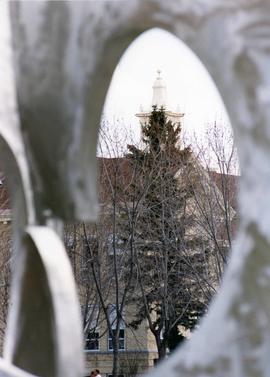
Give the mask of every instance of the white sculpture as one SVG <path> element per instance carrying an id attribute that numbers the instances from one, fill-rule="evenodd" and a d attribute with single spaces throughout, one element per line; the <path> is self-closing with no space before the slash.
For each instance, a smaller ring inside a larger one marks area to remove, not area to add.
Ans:
<path id="1" fill-rule="evenodd" d="M 14 306 L 11 310 L 5 360 L 0 363 L 0 376 L 30 376 L 29 372 L 42 376 L 80 377 L 82 365 L 78 305 L 70 272 L 58 236 L 47 227 L 59 224 L 58 219 L 93 219 L 96 215 L 96 201 L 95 184 L 96 170 L 95 153 L 99 119 L 110 79 L 119 58 L 131 42 L 142 32 L 153 27 L 161 27 L 176 35 L 195 51 L 213 77 L 225 102 L 233 124 L 238 147 L 242 176 L 240 192 L 240 231 L 234 247 L 232 259 L 219 294 L 199 329 L 190 342 L 154 371 L 154 375 L 235 377 L 246 376 L 270 376 L 270 253 L 270 130 L 270 20 L 270 4 L 268 0 L 167 0 L 132 1 L 72 2 L 0 2 L 0 25 L 4 27 L 0 40 L 0 56 L 1 74 L 5 72 L 6 80 L 0 84 L 0 110 L 1 160 L 5 160 L 9 171 L 17 222 L 15 226 L 16 248 L 13 290 Z M 38 268 L 44 273 L 36 276 L 36 284 L 49 294 L 42 302 L 51 314 L 41 319 L 31 317 L 33 311 L 23 288 L 29 282 L 28 277 Z M 35 348 L 35 338 L 28 348 L 26 336 L 34 325 L 40 330 L 46 324 L 48 331 L 47 347 L 54 341 L 54 354 L 44 354 L 44 349 Z M 11 69 L 11 52 L 8 5 L 11 10 L 12 32 L 18 112 L 15 92 L 14 73 Z M 64 276 L 55 267 L 50 247 L 57 251 L 59 257 L 66 266 Z M 73 309 L 64 323 L 58 323 L 59 311 L 71 302 Z M 62 281 L 64 290 L 60 292 L 54 288 L 57 281 Z M 74 350 L 73 354 L 66 343 L 72 339 Z M 48 250 L 44 250 L 44 236 L 48 241 Z M 18 370 L 12 364 L 28 371 L 28 373 Z"/>

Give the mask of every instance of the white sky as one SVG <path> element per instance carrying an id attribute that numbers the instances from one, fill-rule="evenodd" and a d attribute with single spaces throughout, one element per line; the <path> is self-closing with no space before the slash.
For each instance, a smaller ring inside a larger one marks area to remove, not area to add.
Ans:
<path id="1" fill-rule="evenodd" d="M 223 126 L 229 126 L 229 119 L 219 94 L 210 76 L 198 58 L 185 44 L 171 34 L 160 29 L 153 29 L 144 33 L 133 42 L 123 55 L 115 70 L 104 107 L 104 114 L 113 128 L 117 120 L 122 119 L 127 126 L 131 127 L 138 139 L 140 134 L 140 125 L 134 114 L 139 111 L 140 104 L 145 108 L 150 108 L 152 97 L 152 86 L 157 76 L 157 69 L 161 69 L 161 75 L 167 85 L 167 109 L 174 111 L 179 104 L 180 111 L 185 113 L 182 123 L 182 129 L 191 134 L 195 131 L 200 133 L 207 124 L 212 124 L 216 121 Z"/>

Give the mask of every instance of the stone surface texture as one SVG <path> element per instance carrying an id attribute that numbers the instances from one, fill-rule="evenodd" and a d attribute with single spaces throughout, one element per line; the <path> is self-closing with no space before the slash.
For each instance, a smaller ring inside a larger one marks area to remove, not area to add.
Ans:
<path id="1" fill-rule="evenodd" d="M 59 237 L 51 227 L 55 227 L 59 234 L 62 220 L 73 219 L 92 220 L 97 215 L 96 184 L 96 146 L 100 116 L 112 74 L 120 57 L 136 37 L 149 28 L 160 27 L 180 38 L 197 54 L 212 76 L 222 95 L 231 119 L 238 148 L 242 176 L 239 199 L 241 220 L 240 229 L 222 287 L 209 312 L 192 340 L 152 373 L 157 376 L 215 377 L 270 376 L 270 232 L 270 4 L 268 0 L 155 0 L 106 1 L 85 1 L 0 2 L 0 70 L 1 74 L 0 97 L 0 125 L 1 161 L 5 162 L 9 177 L 16 217 L 13 292 L 13 303 L 7 335 L 5 359 L 0 362 L 0 376 L 21 376 L 80 377 L 82 369 L 82 354 L 80 339 L 79 310 L 72 277 Z M 39 338 L 33 336 L 29 345 L 24 335 L 34 328 L 40 331 L 45 323 L 48 330 L 44 348 L 54 345 L 52 353 L 46 353 L 42 347 L 34 347 Z M 48 315 L 39 317 L 35 310 L 35 305 L 25 293 L 34 281 L 41 294 L 39 304 Z M 67 303 L 74 308 L 63 321 L 59 320 L 59 311 L 66 308 Z M 74 348 L 72 355 L 66 343 L 72 339 Z M 29 372 L 19 371 L 13 364 Z M 63 290 L 54 285 L 61 283 Z M 56 267 L 54 254 L 58 254 Z"/>

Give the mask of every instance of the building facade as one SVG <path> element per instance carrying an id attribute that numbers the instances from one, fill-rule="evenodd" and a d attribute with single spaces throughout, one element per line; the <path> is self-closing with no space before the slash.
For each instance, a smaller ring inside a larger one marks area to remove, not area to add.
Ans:
<path id="1" fill-rule="evenodd" d="M 115 194 L 120 186 L 119 196 L 128 186 L 132 178 L 132 171 L 125 157 L 124 158 L 99 159 L 100 171 L 99 179 L 101 212 L 99 225 L 67 224 L 64 238 L 76 279 L 81 303 L 84 326 L 85 355 L 86 363 L 85 377 L 89 375 L 92 369 L 99 369 L 103 377 L 112 375 L 114 348 L 112 334 L 116 331 L 115 308 L 116 295 L 115 280 L 117 276 L 112 274 L 115 253 L 116 259 L 125 273 L 126 261 L 122 243 L 113 228 L 114 220 L 121 218 L 121 209 L 117 202 L 123 200 L 123 197 L 117 198 L 115 207 Z M 154 366 L 158 357 L 156 342 L 145 319 L 135 328 L 131 326 L 136 310 L 136 304 L 131 300 L 134 292 L 131 288 L 129 293 L 121 312 L 121 318 L 119 326 L 118 349 L 119 366 L 118 375 L 127 377 L 137 375 Z M 1 332 L 3 338 L 9 301 L 10 264 L 11 212 L 4 177 L 2 177 L 0 185 L 1 201 L 0 221 L 2 266 L 1 271 L 1 316 L 0 320 Z M 151 114 L 152 107 L 164 108 L 167 119 L 174 124 L 180 124 L 184 114 L 179 111 L 171 111 L 167 105 L 166 90 L 166 85 L 159 72 L 153 86 L 153 95 L 151 106 L 139 112 L 136 116 L 142 124 L 146 124 Z M 95 272 L 100 280 L 104 302 L 103 309 L 97 294 L 93 273 Z M 189 211 L 198 217 L 198 210 L 194 201 L 189 203 Z M 206 177 L 203 182 L 213 190 L 212 180 Z M 111 332 L 108 328 L 108 322 L 104 313 L 104 307 L 109 311 L 108 318 L 110 322 Z M 117 294 L 119 300 L 126 286 L 121 286 Z M 198 231 L 198 223 L 196 228 L 190 228 L 192 238 Z M 215 192 L 219 192 L 218 179 L 215 183 Z M 196 173 L 206 175 L 199 166 Z M 200 188 L 200 198 L 205 202 L 203 192 Z M 177 173 L 180 185 L 181 177 L 181 170 Z M 112 183 L 116 179 L 117 183 L 112 187 Z M 215 221 L 221 216 L 217 215 Z M 214 282 L 218 287 L 218 281 Z M 232 214 L 234 218 L 235 210 Z M 93 269 L 93 259 L 95 264 Z"/>
<path id="2" fill-rule="evenodd" d="M 221 192 L 224 179 L 215 180 L 218 175 L 210 175 L 202 167 L 193 155 L 193 170 L 187 179 L 200 182 L 192 186 L 196 195 L 187 202 L 187 214 L 194 219 L 187 232 L 191 241 L 199 234 L 200 244 L 189 251 L 191 260 L 196 253 L 200 253 L 201 243 L 211 244 L 211 250 L 218 250 L 219 259 L 213 253 L 207 261 L 211 266 L 207 273 L 208 283 L 212 286 L 208 294 L 210 298 L 218 288 L 223 267 L 221 259 L 226 257 L 229 246 L 226 231 L 224 233 L 224 225 L 225 199 Z M 123 245 L 118 237 L 118 232 L 122 232 L 121 227 L 114 232 L 112 225 L 116 219 L 120 219 L 122 215 L 119 202 L 124 201 L 123 194 L 128 186 L 132 184 L 133 172 L 127 158 L 99 158 L 100 175 L 99 179 L 101 212 L 100 217 L 101 229 L 90 230 L 91 238 L 95 234 L 94 246 L 92 243 L 92 250 L 96 248 L 102 256 L 110 254 L 112 256 L 111 246 L 113 243 L 117 254 L 124 255 Z M 158 353 L 155 339 L 149 328 L 149 324 L 145 320 L 135 329 L 130 326 L 137 308 L 128 298 L 122 314 L 124 318 L 123 322 L 120 326 L 119 337 L 119 376 L 129 376 L 140 374 L 145 370 L 153 367 L 158 357 Z M 89 334 L 85 333 L 86 357 L 88 370 L 97 368 L 104 374 L 110 376 L 112 372 L 113 354 L 113 345 L 106 321 L 101 313 L 98 321 L 92 319 L 93 325 L 89 327 Z M 143 126 L 148 122 L 153 108 L 164 108 L 167 120 L 179 126 L 184 115 L 179 111 L 171 111 L 167 105 L 166 85 L 159 70 L 158 75 L 153 85 L 153 94 L 151 106 L 140 111 L 135 115 Z M 229 205 L 229 210 L 226 214 L 230 226 L 236 215 L 236 210 Z M 114 302 L 115 290 L 108 290 L 106 305 L 110 306 Z M 183 176 L 180 167 L 176 175 L 180 186 Z M 104 276 L 108 273 L 108 263 L 103 261 L 103 265 L 107 266 L 102 272 Z M 112 283 L 111 278 L 106 278 L 105 287 Z M 128 208 L 131 204 L 125 203 Z M 84 292 L 82 300 L 86 297 Z M 214 232 L 209 235 L 210 230 Z M 231 190 L 235 192 L 235 187 Z M 181 329 L 184 334 L 185 329 Z M 95 301 L 94 297 L 91 302 Z"/>

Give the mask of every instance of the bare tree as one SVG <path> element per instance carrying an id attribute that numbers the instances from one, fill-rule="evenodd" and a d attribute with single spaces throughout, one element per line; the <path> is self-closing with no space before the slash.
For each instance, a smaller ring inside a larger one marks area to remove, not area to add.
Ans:
<path id="1" fill-rule="evenodd" d="M 197 162 L 194 166 L 196 167 L 198 178 L 194 187 L 194 206 L 196 214 L 195 220 L 199 228 L 207 234 L 212 243 L 212 274 L 215 273 L 215 279 L 218 283 L 218 286 L 228 259 L 229 253 L 237 228 L 238 221 L 237 208 L 237 189 L 239 176 L 239 172 L 237 154 L 231 130 L 215 123 L 213 126 L 208 128 L 204 136 L 203 142 L 195 141 L 195 149 L 198 152 L 194 158 Z"/>
<path id="2" fill-rule="evenodd" d="M 231 206 L 230 187 L 226 186 L 229 170 L 232 166 L 233 157 L 230 153 L 228 163 L 224 156 L 223 144 L 212 138 L 206 150 L 200 147 L 197 155 L 188 147 L 182 148 L 179 142 L 180 126 L 172 124 L 166 120 L 163 110 L 155 110 L 153 115 L 159 118 L 152 121 L 151 127 L 144 126 L 144 146 L 129 146 L 129 155 L 123 150 L 124 140 L 111 135 L 107 131 L 101 133 L 100 155 L 107 156 L 99 158 L 99 179 L 101 212 L 100 221 L 95 224 L 72 224 L 66 234 L 66 242 L 69 246 L 71 258 L 77 281 L 80 288 L 86 342 L 92 341 L 94 345 L 98 337 L 108 333 L 113 354 L 113 375 L 117 376 L 119 369 L 119 350 L 121 346 L 123 327 L 129 325 L 136 328 L 142 321 L 147 320 L 150 330 L 155 338 L 160 360 L 164 357 L 168 347 L 172 348 L 183 338 L 179 331 L 180 326 L 190 330 L 196 325 L 199 318 L 207 309 L 208 304 L 218 287 L 227 257 L 232 237 L 231 226 L 235 213 Z M 220 182 L 215 181 L 216 177 L 210 167 L 208 156 L 210 146 L 214 149 L 217 160 L 223 169 Z M 125 318 L 125 307 L 136 304 L 133 318 Z"/>
<path id="3" fill-rule="evenodd" d="M 2 349 L 7 321 L 8 310 L 10 301 L 10 292 L 11 270 L 12 249 L 11 232 L 11 213 L 9 195 L 8 191 L 5 177 L 1 174 L 0 181 L 0 255 L 1 253 L 0 262 L 0 337 L 1 351 Z"/>
<path id="4" fill-rule="evenodd" d="M 134 256 L 132 242 L 123 242 L 121 237 L 123 208 L 128 207 L 125 191 L 128 184 L 128 179 L 126 171 L 126 160 L 119 156 L 123 155 L 122 148 L 123 142 L 107 133 L 101 131 L 99 153 L 107 157 L 99 157 L 99 171 L 100 203 L 101 211 L 100 220 L 94 224 L 85 224 L 69 225 L 69 232 L 66 230 L 66 244 L 70 243 L 70 256 L 81 296 L 86 344 L 91 336 L 91 332 L 97 336 L 102 337 L 107 333 L 109 339 L 108 345 L 113 354 L 113 376 L 117 376 L 119 372 L 119 352 L 124 346 L 124 332 L 127 325 L 125 318 L 125 308 L 132 294 L 132 282 L 134 278 Z M 97 341 L 94 337 L 93 342 Z"/>
<path id="5" fill-rule="evenodd" d="M 154 108 L 148 123 L 142 126 L 143 140 L 145 144 L 143 148 L 129 146 L 130 153 L 127 157 L 131 163 L 132 177 L 129 192 L 129 209 L 132 216 L 136 221 L 131 224 L 127 221 L 126 234 L 133 234 L 133 247 L 135 252 L 138 288 L 135 292 L 138 312 L 132 325 L 136 326 L 146 319 L 150 329 L 155 338 L 160 360 L 164 358 L 172 335 L 180 324 L 190 329 L 194 326 L 198 318 L 205 310 L 214 290 L 211 281 L 209 271 L 209 254 L 206 250 L 210 247 L 208 238 L 196 231 L 193 210 L 190 203 L 194 196 L 194 187 L 197 176 L 190 147 L 181 149 L 179 145 L 180 125 L 175 125 L 166 119 L 164 110 Z"/>
<path id="6" fill-rule="evenodd" d="M 0 269 L 0 342 L 2 347 L 7 323 L 7 318 L 9 303 L 10 295 L 11 265 L 11 237 L 10 226 L 1 224 L 0 235 L 0 248 L 1 252 Z"/>

